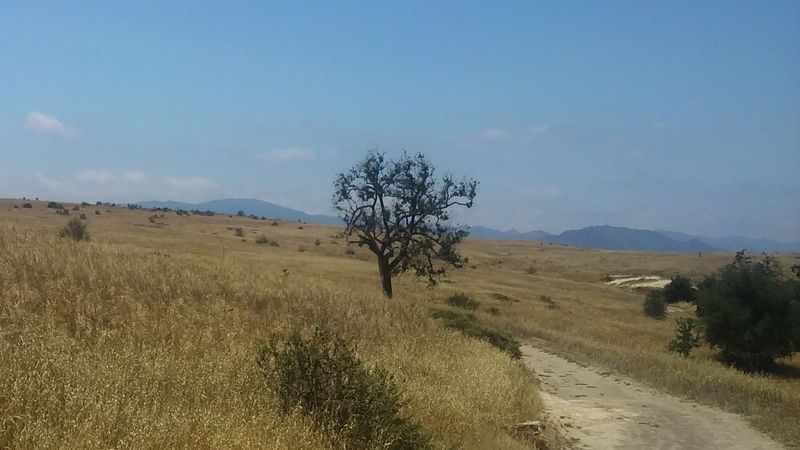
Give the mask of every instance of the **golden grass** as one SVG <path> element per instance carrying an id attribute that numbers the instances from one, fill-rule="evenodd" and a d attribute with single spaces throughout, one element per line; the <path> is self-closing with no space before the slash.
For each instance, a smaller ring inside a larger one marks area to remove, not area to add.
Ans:
<path id="1" fill-rule="evenodd" d="M 743 415 L 756 427 L 790 445 L 800 443 L 800 355 L 782 362 L 785 372 L 781 375 L 762 375 L 746 374 L 728 367 L 716 360 L 714 351 L 702 347 L 690 360 L 665 352 L 666 345 L 674 336 L 675 318 L 692 316 L 694 307 L 686 302 L 670 306 L 667 321 L 652 320 L 642 313 L 645 291 L 635 291 L 604 285 L 605 274 L 628 273 L 639 275 L 655 274 L 668 277 L 678 273 L 691 275 L 697 281 L 733 260 L 733 254 L 689 255 L 594 251 L 525 243 L 472 241 L 470 260 L 476 268 L 454 277 L 453 289 L 469 282 L 472 294 L 483 303 L 485 309 L 494 306 L 501 312 L 496 315 L 484 314 L 482 318 L 568 356 L 587 362 L 599 363 L 616 372 L 629 375 L 664 390 Z M 797 255 L 778 255 L 786 267 L 800 259 Z M 539 299 L 541 295 L 550 296 L 557 307 L 553 309 Z M 530 275 L 528 268 L 534 258 L 539 264 L 535 275 Z"/>
<path id="2" fill-rule="evenodd" d="M 467 240 L 462 248 L 470 263 L 432 290 L 407 275 L 395 280 L 395 302 L 382 300 L 374 258 L 363 248 L 348 254 L 344 243 L 332 237 L 335 228 L 284 222 L 279 225 L 237 217 L 180 217 L 168 212 L 158 225 L 146 220 L 151 212 L 92 206 L 85 209 L 93 242 L 73 244 L 54 238 L 67 219 L 34 202 L 34 209 L 13 209 L 14 201 L 0 201 L 0 221 L 25 231 L 3 231 L 3 244 L 14 248 L 0 256 L 2 359 L 2 381 L 15 380 L 25 363 L 39 367 L 36 377 L 56 372 L 59 381 L 47 386 L 16 382 L 13 396 L 0 394 L 0 413 L 6 423 L 30 424 L 18 429 L 53 428 L 54 437 L 36 442 L 46 446 L 87 435 L 94 441 L 77 440 L 95 448 L 100 435 L 122 434 L 128 445 L 237 446 L 237 439 L 267 447 L 281 439 L 297 439 L 298 447 L 332 446 L 300 417 L 279 417 L 268 406 L 270 399 L 255 371 L 254 351 L 269 332 L 294 325 L 309 326 L 327 324 L 351 338 L 364 360 L 395 372 L 410 399 L 409 412 L 446 447 L 509 448 L 521 445 L 500 431 L 503 424 L 540 417 L 541 406 L 532 377 L 496 349 L 446 331 L 427 317 L 431 307 L 444 308 L 446 296 L 462 291 L 481 302 L 477 317 L 575 358 L 598 363 L 668 391 L 742 414 L 757 427 L 786 443 L 800 442 L 800 357 L 785 361 L 787 376 L 763 376 L 740 373 L 716 361 L 709 349 L 701 349 L 688 361 L 664 351 L 674 332 L 674 319 L 692 314 L 690 304 L 675 305 L 664 322 L 646 318 L 641 309 L 644 293 L 603 285 L 606 274 L 671 276 L 680 272 L 697 280 L 733 260 L 733 254 L 664 254 L 583 250 L 528 242 Z M 75 385 L 78 392 L 102 392 L 86 407 L 83 395 L 53 391 L 58 384 Z M 56 370 L 46 368 L 43 361 L 76 360 L 82 369 L 67 364 Z M 78 404 L 60 417 L 50 402 Z M 112 422 L 107 401 L 122 407 L 119 422 Z M 278 240 L 280 247 L 255 244 L 256 236 Z M 785 264 L 797 263 L 798 255 L 779 255 Z M 234 235 L 234 227 L 243 227 L 246 241 Z M 39 343 L 35 346 L 19 346 L 20 338 Z M 541 294 L 552 298 L 555 308 L 540 300 Z M 78 422 L 98 431 L 78 431 Z M 38 277 L 24 283 L 20 273 Z"/>
<path id="3" fill-rule="evenodd" d="M 73 243 L 56 237 L 49 228 L 56 228 L 61 221 L 29 222 L 26 226 L 0 227 L 0 386 L 0 448 L 103 447 L 204 448 L 333 448 L 341 445 L 318 433 L 303 416 L 279 414 L 256 366 L 256 351 L 271 332 L 292 327 L 326 326 L 349 338 L 367 364 L 383 366 L 395 376 L 408 398 L 406 413 L 420 422 L 441 448 L 525 448 L 528 444 L 513 439 L 503 431 L 503 425 L 540 418 L 542 409 L 535 382 L 526 370 L 489 345 L 446 331 L 428 317 L 425 310 L 407 302 L 386 302 L 381 297 L 351 289 L 334 280 L 274 270 L 274 265 L 298 267 L 297 262 L 271 255 L 269 265 L 243 255 L 220 257 L 215 242 L 195 242 L 186 237 L 160 237 L 149 242 L 147 234 L 120 230 L 125 224 L 105 222 L 117 231 L 108 231 L 89 217 L 94 242 Z M 248 250 L 262 256 L 266 250 L 250 241 Z M 144 212 L 118 212 L 122 216 L 146 219 Z M 352 257 L 341 257 L 345 269 Z M 281 248 L 279 254 L 298 251 Z"/>

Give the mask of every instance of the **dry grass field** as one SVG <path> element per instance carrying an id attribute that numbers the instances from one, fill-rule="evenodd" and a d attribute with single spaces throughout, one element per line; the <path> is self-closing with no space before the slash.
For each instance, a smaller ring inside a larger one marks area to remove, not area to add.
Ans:
<path id="1" fill-rule="evenodd" d="M 647 319 L 640 308 L 644 293 L 604 284 L 608 274 L 671 276 L 679 272 L 696 280 L 732 260 L 731 254 L 662 254 L 581 250 L 529 242 L 467 240 L 461 249 L 469 264 L 432 289 L 408 275 L 396 279 L 394 301 L 382 299 L 375 261 L 366 250 L 346 246 L 331 227 L 224 216 L 189 216 L 91 205 L 71 214 L 86 214 L 92 241 L 75 243 L 56 237 L 69 217 L 58 216 L 42 202 L 33 202 L 33 209 L 14 208 L 21 200 L 0 200 L 0 399 L 0 447 L 61 447 L 65 441 L 76 447 L 284 447 L 305 448 L 336 447 L 338 443 L 318 433 L 302 415 L 278 415 L 256 368 L 255 354 L 270 332 L 291 327 L 329 326 L 356 344 L 360 358 L 391 371 L 405 392 L 408 414 L 422 423 L 441 448 L 524 448 L 527 444 L 504 433 L 503 425 L 541 418 L 542 406 L 533 376 L 494 347 L 443 329 L 429 314 L 431 309 L 446 309 L 445 298 L 460 291 L 480 302 L 476 316 L 517 336 L 582 361 L 600 364 L 670 392 L 745 415 L 756 427 L 787 443 L 800 441 L 800 357 L 785 362 L 782 374 L 765 376 L 740 373 L 716 361 L 711 350 L 701 349 L 688 361 L 664 351 L 674 331 L 674 318 L 691 315 L 691 304 L 671 306 L 667 321 Z M 260 235 L 277 242 L 277 246 L 255 243 Z M 787 264 L 799 256 L 780 255 Z M 234 235 L 239 226 L 245 237 Z"/>

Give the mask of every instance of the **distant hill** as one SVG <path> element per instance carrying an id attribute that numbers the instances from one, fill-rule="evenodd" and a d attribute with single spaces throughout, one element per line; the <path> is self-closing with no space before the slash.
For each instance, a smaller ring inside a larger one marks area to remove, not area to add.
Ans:
<path id="1" fill-rule="evenodd" d="M 474 226 L 469 228 L 469 236 L 486 239 L 509 240 L 535 240 L 540 241 L 552 236 L 551 234 L 543 231 L 520 232 L 513 229 L 507 231 L 503 231 L 481 226 Z"/>
<path id="2" fill-rule="evenodd" d="M 800 252 L 800 242 L 792 242 L 786 243 L 768 239 L 757 239 L 738 236 L 730 237 L 714 238 L 703 236 L 695 236 L 680 232 L 661 230 L 655 230 L 659 233 L 676 240 L 683 241 L 697 240 L 722 250 L 731 251 L 738 251 L 744 249 L 753 252 Z"/>
<path id="3" fill-rule="evenodd" d="M 670 238 L 654 231 L 608 226 L 590 226 L 577 230 L 570 230 L 547 239 L 548 242 L 587 248 L 615 250 L 629 250 L 667 252 L 711 252 L 717 249 L 696 239 L 681 241 Z"/>
<path id="4" fill-rule="evenodd" d="M 654 231 L 608 226 L 593 226 L 575 230 L 569 230 L 557 235 L 550 234 L 543 231 L 520 232 L 515 230 L 502 231 L 480 226 L 470 227 L 470 236 L 480 238 L 490 239 L 533 240 L 594 249 L 650 251 L 667 252 L 711 252 L 718 249 L 697 239 L 674 239 Z"/>
<path id="5" fill-rule="evenodd" d="M 173 201 L 142 201 L 137 204 L 147 208 L 164 208 L 194 210 L 208 210 L 224 214 L 235 214 L 239 211 L 244 211 L 246 215 L 264 216 L 268 218 L 290 220 L 294 221 L 298 220 L 311 223 L 337 225 L 342 225 L 342 220 L 336 216 L 324 215 L 314 215 L 257 199 L 221 199 L 196 204 Z"/>

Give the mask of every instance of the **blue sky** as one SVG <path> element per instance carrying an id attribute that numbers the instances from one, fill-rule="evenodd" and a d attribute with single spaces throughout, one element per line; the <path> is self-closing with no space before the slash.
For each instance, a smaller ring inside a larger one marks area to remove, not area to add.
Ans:
<path id="1" fill-rule="evenodd" d="M 464 223 L 554 231 L 596 224 L 672 229 L 715 236 L 734 234 L 800 241 L 800 5 L 796 2 L 671 1 L 593 2 L 129 2 L 18 2 L 0 5 L 0 196 L 77 200 L 137 201 L 147 199 L 198 201 L 226 197 L 254 197 L 315 213 L 327 213 L 332 179 L 374 147 L 391 153 L 424 151 L 443 171 L 472 176 L 481 182 L 475 209 L 458 217 Z"/>

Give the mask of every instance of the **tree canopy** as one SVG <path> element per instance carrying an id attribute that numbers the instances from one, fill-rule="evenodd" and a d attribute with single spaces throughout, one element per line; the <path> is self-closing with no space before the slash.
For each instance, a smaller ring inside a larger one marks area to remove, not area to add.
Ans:
<path id="1" fill-rule="evenodd" d="M 478 181 L 470 179 L 457 180 L 448 174 L 437 180 L 434 168 L 422 153 L 411 156 L 405 153 L 398 159 L 388 161 L 382 152 L 368 152 L 366 158 L 336 178 L 333 205 L 345 222 L 345 235 L 349 243 L 366 247 L 377 256 L 383 291 L 387 297 L 392 298 L 392 275 L 410 271 L 434 284 L 439 276 L 444 274 L 447 266 L 462 267 L 462 259 L 455 246 L 467 235 L 467 231 L 450 223 L 450 210 L 454 207 L 472 208 Z"/>
<path id="2" fill-rule="evenodd" d="M 697 315 L 704 327 L 706 341 L 713 347 L 720 348 L 723 358 L 740 369 L 750 371 L 767 370 L 773 365 L 776 358 L 787 357 L 800 350 L 800 281 L 787 279 L 775 258 L 765 256 L 761 261 L 754 261 L 743 252 L 738 252 L 734 262 L 724 267 L 717 276 L 709 277 L 701 284 L 697 300 Z"/>

